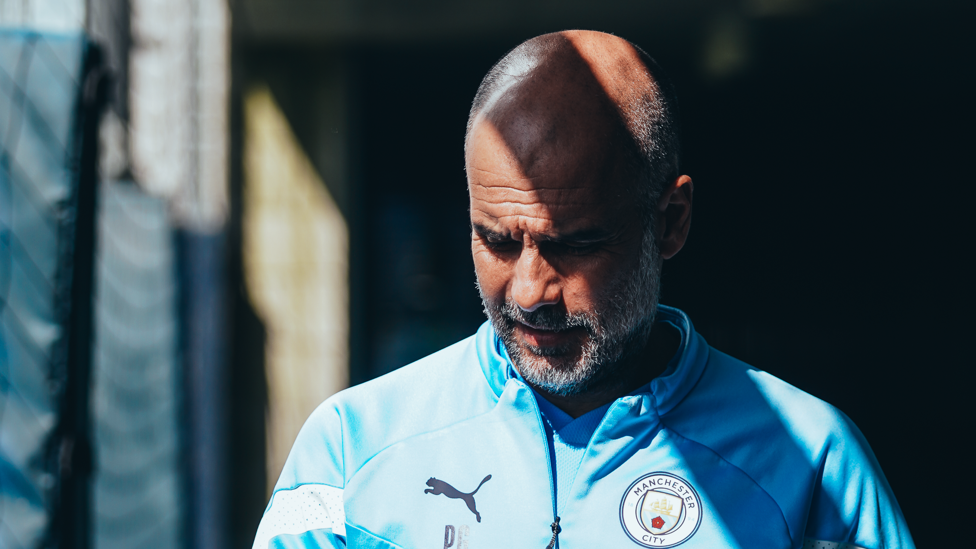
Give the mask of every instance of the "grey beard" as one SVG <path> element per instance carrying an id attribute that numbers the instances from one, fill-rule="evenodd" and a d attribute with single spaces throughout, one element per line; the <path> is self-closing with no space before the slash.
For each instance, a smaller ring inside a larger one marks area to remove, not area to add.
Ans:
<path id="1" fill-rule="evenodd" d="M 593 310 L 570 314 L 553 306 L 545 306 L 528 313 L 510 300 L 500 303 L 491 302 L 479 288 L 485 311 L 495 331 L 502 340 L 517 370 L 528 383 L 553 395 L 570 396 L 585 393 L 618 371 L 625 359 L 645 346 L 654 322 L 659 295 L 661 263 L 654 236 L 648 231 L 643 238 L 640 261 L 637 270 L 629 276 L 621 276 L 603 291 L 603 301 Z M 518 322 L 549 330 L 584 329 L 588 335 L 580 351 L 568 348 L 539 348 L 516 341 L 515 331 Z"/>

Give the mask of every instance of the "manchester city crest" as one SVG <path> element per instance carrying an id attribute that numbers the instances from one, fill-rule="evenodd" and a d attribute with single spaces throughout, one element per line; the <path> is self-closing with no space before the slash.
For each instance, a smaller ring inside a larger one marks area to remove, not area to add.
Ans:
<path id="1" fill-rule="evenodd" d="M 621 502 L 620 518 L 624 531 L 638 544 L 646 547 L 665 548 L 674 547 L 690 539 L 698 529 L 702 516 L 702 507 L 701 500 L 696 490 L 685 479 L 669 473 L 653 472 L 640 478 L 629 487 Z"/>

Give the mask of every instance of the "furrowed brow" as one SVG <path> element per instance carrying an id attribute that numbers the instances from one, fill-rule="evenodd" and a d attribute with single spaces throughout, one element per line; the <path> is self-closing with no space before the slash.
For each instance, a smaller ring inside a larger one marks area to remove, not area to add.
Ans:
<path id="1" fill-rule="evenodd" d="M 593 244 L 603 242 L 612 239 L 616 234 L 612 231 L 595 228 L 588 228 L 564 234 L 549 235 L 545 234 L 539 234 L 532 237 L 537 241 L 543 242 L 585 244 Z M 495 231 L 483 225 L 476 223 L 472 223 L 472 231 L 485 239 L 498 241 L 511 239 L 511 234 Z"/>
<path id="2" fill-rule="evenodd" d="M 614 232 L 601 229 L 583 229 L 581 230 L 565 234 L 551 235 L 541 235 L 535 238 L 538 240 L 543 240 L 551 242 L 560 243 L 566 242 L 584 244 L 599 243 L 613 238 Z"/>

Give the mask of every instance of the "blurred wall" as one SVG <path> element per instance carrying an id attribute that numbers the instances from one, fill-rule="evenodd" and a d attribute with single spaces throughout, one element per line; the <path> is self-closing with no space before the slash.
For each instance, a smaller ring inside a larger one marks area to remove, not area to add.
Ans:
<path id="1" fill-rule="evenodd" d="M 76 31 L 84 28 L 88 12 L 88 3 L 84 0 L 4 0 L 0 5 L 0 26 L 15 28 L 29 28 L 40 31 L 51 32 L 66 32 Z"/>
<path id="2" fill-rule="evenodd" d="M 342 214 L 299 145 L 268 86 L 254 86 L 244 94 L 244 136 L 243 257 L 247 293 L 267 331 L 265 371 L 268 389 L 267 432 L 267 498 L 270 494 L 301 425 L 319 403 L 348 385 L 348 230 Z"/>

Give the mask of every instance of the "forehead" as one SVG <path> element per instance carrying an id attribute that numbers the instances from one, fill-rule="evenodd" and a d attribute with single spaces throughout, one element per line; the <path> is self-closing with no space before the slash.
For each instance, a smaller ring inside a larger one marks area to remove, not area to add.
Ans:
<path id="1" fill-rule="evenodd" d="M 622 168 L 621 156 L 610 147 L 595 146 L 589 139 L 562 139 L 548 142 L 532 139 L 536 146 L 525 147 L 525 135 L 540 128 L 520 128 L 522 142 L 501 131 L 490 121 L 481 118 L 473 125 L 466 157 L 466 167 L 470 193 L 472 222 L 504 232 L 565 233 L 589 230 L 613 231 L 630 220 L 637 210 L 629 179 Z"/>

